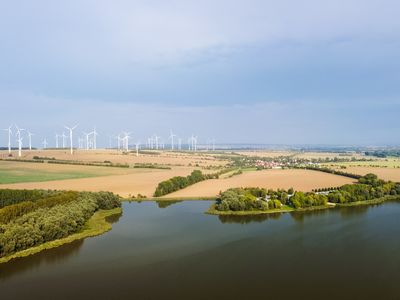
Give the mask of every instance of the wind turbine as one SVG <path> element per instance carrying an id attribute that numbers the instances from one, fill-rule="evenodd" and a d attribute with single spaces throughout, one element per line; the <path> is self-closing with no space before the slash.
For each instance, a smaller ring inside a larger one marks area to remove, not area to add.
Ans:
<path id="1" fill-rule="evenodd" d="M 6 129 L 4 129 L 2 130 L 7 131 L 8 135 L 8 151 L 10 155 L 11 152 L 11 141 L 12 129 L 11 131 L 12 126 L 10 126 Z"/>
<path id="2" fill-rule="evenodd" d="M 69 129 L 70 143 L 70 152 L 72 156 L 73 152 L 73 131 L 78 125 L 78 124 L 72 127 L 64 126 L 68 131 Z"/>
<path id="3" fill-rule="evenodd" d="M 82 132 L 86 138 L 86 150 L 89 150 L 89 138 L 91 134 L 91 133 Z"/>
<path id="4" fill-rule="evenodd" d="M 66 145 L 66 137 L 67 137 L 64 132 L 63 132 L 61 136 L 62 138 L 62 148 L 65 149 Z"/>
<path id="5" fill-rule="evenodd" d="M 124 136 L 123 139 L 122 139 L 125 145 L 124 145 L 127 152 L 129 151 L 129 141 L 130 135 L 131 133 L 124 132 Z"/>
<path id="6" fill-rule="evenodd" d="M 119 133 L 117 137 L 116 135 L 117 141 L 117 148 L 119 152 L 121 148 L 121 136 Z"/>
<path id="7" fill-rule="evenodd" d="M 17 131 L 16 133 L 18 145 L 18 156 L 21 157 L 22 155 L 22 143 L 23 137 L 21 135 L 21 131 L 26 130 L 21 128 L 19 128 L 16 124 L 15 126 Z"/>
<path id="8" fill-rule="evenodd" d="M 26 133 L 28 133 L 29 143 L 29 150 L 32 150 L 32 137 L 34 134 L 29 131 Z"/>
<path id="9" fill-rule="evenodd" d="M 97 148 L 96 137 L 98 134 L 96 130 L 96 127 L 94 127 L 94 130 L 90 133 L 93 134 L 93 149 L 96 150 Z"/>
<path id="10" fill-rule="evenodd" d="M 197 137 L 193 137 L 194 141 L 194 151 L 197 152 L 197 147 L 198 137 L 196 136 Z"/>
<path id="11" fill-rule="evenodd" d="M 59 139 L 60 135 L 56 133 L 55 134 L 55 138 L 56 146 L 57 150 L 59 147 Z"/>
<path id="12" fill-rule="evenodd" d="M 46 139 L 45 137 L 42 143 L 43 145 L 43 149 L 46 149 L 48 144 Z"/>
<path id="13" fill-rule="evenodd" d="M 174 137 L 176 137 L 175 133 L 174 135 L 171 129 L 170 131 L 170 135 L 169 138 L 171 141 L 171 149 L 173 152 L 174 148 Z"/>
<path id="14" fill-rule="evenodd" d="M 180 138 L 178 138 L 178 149 L 181 150 L 182 148 L 182 139 Z"/>
<path id="15" fill-rule="evenodd" d="M 158 150 L 159 146 L 159 141 L 160 137 L 156 135 L 154 135 L 155 148 Z"/>
<path id="16" fill-rule="evenodd" d="M 139 151 L 140 141 L 139 141 L 135 143 L 136 151 L 136 156 L 139 156 Z"/>

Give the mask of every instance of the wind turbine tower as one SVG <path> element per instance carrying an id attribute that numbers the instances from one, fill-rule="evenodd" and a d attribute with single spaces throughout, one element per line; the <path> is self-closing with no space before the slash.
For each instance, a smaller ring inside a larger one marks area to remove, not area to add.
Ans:
<path id="1" fill-rule="evenodd" d="M 169 138 L 171 141 L 171 149 L 173 152 L 174 148 L 174 137 L 176 137 L 175 133 L 174 135 L 171 129 L 170 131 L 170 135 Z"/>
<path id="2" fill-rule="evenodd" d="M 32 137 L 34 134 L 29 131 L 28 132 L 29 146 L 29 150 L 32 150 Z"/>
<path id="3" fill-rule="evenodd" d="M 55 141 L 56 147 L 58 150 L 59 146 L 59 137 L 61 136 L 56 133 L 55 136 Z"/>
<path id="4" fill-rule="evenodd" d="M 48 145 L 46 138 L 45 137 L 42 143 L 43 145 L 43 149 L 47 149 L 47 145 Z"/>
<path id="5" fill-rule="evenodd" d="M 63 132 L 61 136 L 62 138 L 62 148 L 65 149 L 66 145 L 66 137 L 67 137 L 64 132 Z"/>
<path id="6" fill-rule="evenodd" d="M 131 133 L 124 132 L 124 135 L 123 140 L 126 152 L 130 151 L 129 150 L 129 141 L 130 135 Z"/>
<path id="7" fill-rule="evenodd" d="M 93 134 L 93 149 L 96 150 L 97 148 L 96 136 L 98 136 L 98 134 L 96 130 L 96 127 L 95 127 L 91 134 Z"/>
<path id="8" fill-rule="evenodd" d="M 180 138 L 178 138 L 178 149 L 181 150 L 182 148 L 182 139 Z"/>
<path id="9" fill-rule="evenodd" d="M 70 143 L 70 154 L 73 155 L 73 131 L 78 125 L 78 124 L 72 127 L 64 126 L 68 131 L 69 129 Z"/>
<path id="10" fill-rule="evenodd" d="M 17 131 L 16 132 L 17 139 L 18 145 L 18 156 L 21 157 L 22 155 L 22 143 L 23 137 L 21 135 L 21 131 L 26 130 L 19 128 L 16 124 L 15 126 Z"/>
<path id="11" fill-rule="evenodd" d="M 139 154 L 140 141 L 139 141 L 135 143 L 136 151 L 136 155 L 138 158 Z"/>
<path id="12" fill-rule="evenodd" d="M 7 131 L 8 137 L 8 152 L 10 155 L 11 151 L 11 141 L 12 129 L 11 131 L 12 126 L 10 126 L 6 129 L 2 129 L 5 131 Z"/>

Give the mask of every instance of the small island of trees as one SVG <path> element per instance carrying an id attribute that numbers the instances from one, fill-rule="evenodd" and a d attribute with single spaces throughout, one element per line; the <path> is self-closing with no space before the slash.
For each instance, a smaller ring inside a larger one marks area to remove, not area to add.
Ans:
<path id="1" fill-rule="evenodd" d="M 375 174 L 368 174 L 359 178 L 357 184 L 348 184 L 327 192 L 309 192 L 305 193 L 291 189 L 287 190 L 267 190 L 263 188 L 235 188 L 229 189 L 221 193 L 215 204 L 214 203 L 207 213 L 216 214 L 242 214 L 263 213 L 282 211 L 303 210 L 325 208 L 336 206 L 353 204 L 357 203 L 361 204 L 366 203 L 377 203 L 392 199 L 396 200 L 400 198 L 400 183 L 389 182 L 379 179 Z"/>

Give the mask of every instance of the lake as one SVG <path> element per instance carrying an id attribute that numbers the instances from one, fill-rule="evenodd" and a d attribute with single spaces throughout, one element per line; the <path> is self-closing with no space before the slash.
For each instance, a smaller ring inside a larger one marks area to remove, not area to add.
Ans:
<path id="1" fill-rule="evenodd" d="M 333 209 L 313 212 L 239 217 L 220 217 L 203 214 L 212 202 L 206 201 L 186 201 L 169 205 L 153 202 L 123 203 L 123 215 L 113 220 L 113 229 L 104 235 L 76 242 L 32 256 L 0 265 L 0 299 L 174 299 L 339 299 L 400 299 L 400 203 L 386 203 L 382 205 Z"/>

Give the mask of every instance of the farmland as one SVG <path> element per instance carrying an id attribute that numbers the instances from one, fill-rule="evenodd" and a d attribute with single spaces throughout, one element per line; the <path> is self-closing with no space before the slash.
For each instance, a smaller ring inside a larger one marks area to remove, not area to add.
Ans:
<path id="1" fill-rule="evenodd" d="M 352 157 L 359 158 L 357 153 L 347 157 L 340 153 L 271 151 L 209 152 L 196 152 L 144 151 L 138 156 L 133 153 L 124 153 L 113 150 L 77 151 L 72 157 L 66 150 L 47 150 L 45 151 L 25 151 L 22 159 L 29 160 L 42 159 L 45 163 L 38 163 L 15 161 L 0 161 L 0 188 L 29 189 L 62 189 L 82 191 L 100 191 L 104 190 L 116 193 L 123 197 L 128 197 L 140 195 L 152 197 L 158 183 L 176 176 L 187 176 L 194 170 L 199 169 L 203 174 L 219 172 L 229 167 L 233 158 L 260 157 L 270 158 L 276 160 L 280 157 L 298 157 L 303 159 L 330 158 L 349 158 L 348 161 L 323 163 L 327 167 L 361 175 L 373 173 L 386 180 L 400 181 L 400 159 L 382 159 L 349 161 Z M 213 197 L 222 190 L 232 187 L 256 186 L 275 189 L 292 187 L 302 191 L 311 191 L 312 189 L 336 186 L 352 182 L 352 179 L 340 176 L 307 170 L 281 169 L 269 169 L 258 171 L 254 168 L 245 168 L 236 167 L 223 174 L 217 179 L 207 180 L 164 196 L 164 198 L 207 197 Z M 4 159 L 9 159 L 6 152 L 2 150 L 0 157 Z M 104 165 L 107 162 L 110 166 L 92 166 L 80 164 L 95 164 Z M 123 165 L 127 167 L 115 167 L 111 165 Z"/>

